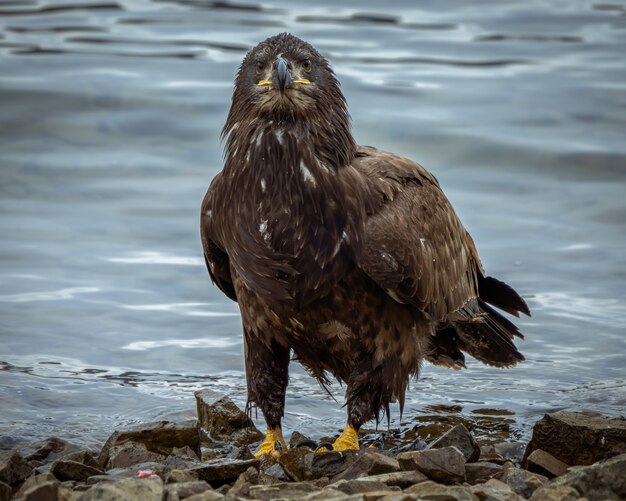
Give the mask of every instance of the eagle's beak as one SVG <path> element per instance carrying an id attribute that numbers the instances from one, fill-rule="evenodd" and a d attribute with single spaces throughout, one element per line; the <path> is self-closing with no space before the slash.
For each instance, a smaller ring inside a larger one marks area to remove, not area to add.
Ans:
<path id="1" fill-rule="evenodd" d="M 285 90 L 293 81 L 293 77 L 288 67 L 287 61 L 280 56 L 276 61 L 274 66 L 274 70 L 272 74 L 272 82 L 274 86 L 278 88 L 282 96 L 284 96 Z"/>

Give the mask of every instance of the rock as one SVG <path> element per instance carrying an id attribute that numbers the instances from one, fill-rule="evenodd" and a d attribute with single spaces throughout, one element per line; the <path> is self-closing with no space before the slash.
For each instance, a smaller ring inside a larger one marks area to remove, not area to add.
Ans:
<path id="1" fill-rule="evenodd" d="M 472 462 L 478 460 L 481 451 L 471 434 L 463 424 L 458 424 L 449 430 L 429 445 L 427 449 L 435 449 L 453 446 L 457 448 L 464 456 L 466 462 Z"/>
<path id="2" fill-rule="evenodd" d="M 31 465 L 25 460 L 19 452 L 14 450 L 10 451 L 0 451 L 0 481 L 4 482 L 10 485 L 14 485 L 19 483 L 30 475 L 33 469 Z"/>
<path id="3" fill-rule="evenodd" d="M 333 482 L 358 478 L 362 476 L 367 476 L 400 471 L 400 467 L 397 459 L 385 455 L 371 449 L 363 449 L 356 454 L 354 462 L 347 468 L 333 478 Z"/>
<path id="4" fill-rule="evenodd" d="M 465 463 L 465 469 L 466 479 L 468 483 L 473 484 L 483 483 L 493 478 L 500 479 L 503 475 L 504 471 L 503 467 L 494 463 L 486 462 L 480 462 L 476 463 Z"/>
<path id="5" fill-rule="evenodd" d="M 254 499 L 259 499 L 265 501 L 273 500 L 277 498 L 286 499 L 297 499 L 305 496 L 310 493 L 319 491 L 321 487 L 313 482 L 295 482 L 293 483 L 280 483 L 268 486 L 269 485 L 258 485 L 250 487 L 249 496 Z"/>
<path id="6" fill-rule="evenodd" d="M 23 497 L 26 491 L 38 485 L 40 485 L 46 482 L 58 482 L 57 478 L 53 474 L 49 472 L 45 472 L 40 474 L 31 476 L 25 480 L 23 484 L 20 486 L 19 490 L 15 493 L 15 497 Z"/>
<path id="7" fill-rule="evenodd" d="M 299 443 L 311 441 L 312 440 L 308 437 L 297 431 L 294 431 L 291 435 L 291 436 L 288 443 L 288 448 L 291 449 L 296 448 Z"/>
<path id="8" fill-rule="evenodd" d="M 216 501 L 224 499 L 225 497 L 224 495 L 215 491 L 209 490 L 211 491 L 206 491 L 200 494 L 196 494 L 184 499 L 186 501 Z"/>
<path id="9" fill-rule="evenodd" d="M 357 453 L 352 451 L 337 452 L 335 451 L 310 453 L 304 456 L 304 475 L 307 480 L 325 477 L 333 478 L 348 468 L 356 459 Z"/>
<path id="10" fill-rule="evenodd" d="M 189 471 L 173 469 L 165 474 L 165 481 L 167 484 L 174 483 L 178 483 L 193 482 L 198 480 L 198 475 L 195 473 Z"/>
<path id="11" fill-rule="evenodd" d="M 509 468 L 504 470 L 502 481 L 511 487 L 514 492 L 526 498 L 530 498 L 534 491 L 546 483 L 549 480 L 544 476 L 521 469 L 515 468 Z"/>
<path id="12" fill-rule="evenodd" d="M 196 451 L 192 450 L 187 444 L 183 447 L 174 447 L 168 457 L 175 457 L 192 461 L 199 461 L 199 457 Z"/>
<path id="13" fill-rule="evenodd" d="M 547 484 L 535 490 L 530 499 L 532 501 L 576 501 L 580 499 L 580 496 L 577 490 L 570 486 Z"/>
<path id="14" fill-rule="evenodd" d="M 126 479 L 115 482 L 100 483 L 92 487 L 80 496 L 79 501 L 116 501 L 123 500 L 162 501 L 163 493 L 163 485 L 161 479 Z"/>
<path id="15" fill-rule="evenodd" d="M 164 487 L 164 497 L 163 501 L 177 501 L 188 498 L 194 495 L 203 493 L 206 491 L 213 490 L 208 483 L 201 481 L 194 481 L 190 482 L 186 482 L 171 484 Z"/>
<path id="16" fill-rule="evenodd" d="M 105 472 L 99 468 L 95 468 L 91 466 L 75 461 L 63 459 L 57 459 L 52 465 L 50 471 L 58 480 L 63 481 L 72 480 L 81 482 L 85 481 L 90 477 L 94 475 L 99 475 Z"/>
<path id="17" fill-rule="evenodd" d="M 612 457 L 626 452 L 626 418 L 611 418 L 594 413 L 561 411 L 547 414 L 535 424 L 531 441 L 528 445 L 521 465 L 526 467 L 528 458 L 533 451 L 540 449 L 547 452 L 559 460 L 569 465 L 590 465 L 598 461 Z"/>
<path id="18" fill-rule="evenodd" d="M 44 440 L 35 442 L 24 447 L 20 447 L 20 452 L 27 461 L 40 461 L 42 462 L 48 459 L 56 459 L 61 454 L 74 447 L 64 440 L 55 437 L 51 437 Z M 50 454 L 54 457 L 49 458 Z"/>
<path id="19" fill-rule="evenodd" d="M 392 491 L 390 487 L 383 483 L 378 481 L 368 479 L 367 478 L 356 480 L 341 480 L 328 485 L 328 488 L 335 489 L 350 495 L 363 493 L 373 491 L 385 491 L 388 493 Z"/>
<path id="20" fill-rule="evenodd" d="M 0 501 L 9 501 L 11 497 L 12 494 L 12 490 L 10 486 L 6 483 L 2 481 L 0 481 Z"/>
<path id="21" fill-rule="evenodd" d="M 113 481 L 136 478 L 139 471 L 144 470 L 149 470 L 160 477 L 163 480 L 172 469 L 161 463 L 151 462 L 141 463 L 125 468 L 119 468 L 108 470 L 106 475 L 94 475 L 87 480 L 87 484 L 93 484 L 104 480 Z"/>
<path id="22" fill-rule="evenodd" d="M 416 470 L 412 471 L 401 471 L 358 478 L 356 480 L 360 481 L 362 480 L 379 482 L 384 484 L 389 487 L 397 487 L 404 489 L 418 483 L 423 482 L 428 480 L 428 477 L 421 472 Z"/>
<path id="23" fill-rule="evenodd" d="M 208 389 L 195 391 L 199 423 L 202 429 L 206 434 L 209 441 L 225 442 L 232 443 L 238 446 L 246 445 L 264 438 L 263 434 L 255 427 L 249 416 L 238 407 L 234 403 L 228 396 Z"/>
<path id="24" fill-rule="evenodd" d="M 65 454 L 62 454 L 62 458 L 65 460 L 75 461 L 94 468 L 100 469 L 100 466 L 96 458 L 96 454 L 91 451 L 83 449 Z"/>
<path id="25" fill-rule="evenodd" d="M 254 459 L 255 457 L 248 446 L 244 446 L 238 447 L 233 448 L 233 450 L 228 453 L 226 457 L 230 459 L 238 459 L 243 460 Z"/>
<path id="26" fill-rule="evenodd" d="M 431 481 L 426 481 L 408 488 L 403 491 L 404 494 L 416 495 L 418 499 L 442 501 L 480 501 L 479 498 L 467 489 L 463 487 L 442 485 Z"/>
<path id="27" fill-rule="evenodd" d="M 108 464 L 111 448 L 127 442 L 135 442 L 143 444 L 147 450 L 165 456 L 171 454 L 173 449 L 188 446 L 200 457 L 200 441 L 196 419 L 178 422 L 162 421 L 140 425 L 124 431 L 115 431 L 106 442 L 101 451 L 98 461 L 103 469 Z"/>
<path id="28" fill-rule="evenodd" d="M 470 487 L 470 491 L 480 499 L 480 501 L 524 501 L 523 497 L 513 491 L 510 486 L 496 479 L 491 479 L 484 483 Z"/>
<path id="29" fill-rule="evenodd" d="M 55 481 L 47 481 L 31 487 L 23 493 L 23 497 L 24 501 L 57 501 L 59 492 L 59 482 Z"/>
<path id="30" fill-rule="evenodd" d="M 591 466 L 579 466 L 570 468 L 566 474 L 553 480 L 551 485 L 560 485 L 569 486 L 575 488 L 580 496 L 586 497 L 589 501 L 604 500 L 621 500 L 626 499 L 626 454 L 622 454 L 604 462 L 595 464 Z"/>
<path id="31" fill-rule="evenodd" d="M 493 444 L 489 444 L 480 446 L 480 451 L 479 462 L 488 462 L 502 465 L 508 460 L 502 455 L 501 455 Z"/>
<path id="32" fill-rule="evenodd" d="M 108 450 L 109 458 L 106 464 L 106 469 L 127 468 L 136 464 L 148 462 L 162 462 L 166 459 L 164 455 L 149 451 L 143 443 L 128 441 L 112 447 Z"/>
<path id="33" fill-rule="evenodd" d="M 237 478 L 250 467 L 258 467 L 259 463 L 258 459 L 248 460 L 241 460 L 219 459 L 204 463 L 187 471 L 197 474 L 199 479 L 218 486 L 228 482 Z"/>
<path id="34" fill-rule="evenodd" d="M 251 467 L 239 476 L 232 488 L 228 490 L 228 495 L 232 497 L 249 497 L 250 486 L 258 484 L 259 474 L 255 468 Z"/>
<path id="35" fill-rule="evenodd" d="M 494 445 L 495 452 L 505 460 L 508 460 L 513 462 L 519 466 L 523 457 L 526 445 L 524 442 L 502 442 Z"/>
<path id="36" fill-rule="evenodd" d="M 531 453 L 527 459 L 527 466 L 529 471 L 543 475 L 550 479 L 565 474 L 570 466 L 555 458 L 550 454 L 540 449 L 536 449 Z"/>
<path id="37" fill-rule="evenodd" d="M 457 482 L 461 482 L 465 480 L 465 456 L 455 447 L 451 446 L 440 449 L 428 449 L 420 451 L 405 452 L 398 455 L 398 459 L 400 466 L 403 470 L 416 470 L 420 471 L 433 480 L 447 484 L 451 484 Z"/>
<path id="38" fill-rule="evenodd" d="M 306 448 L 292 448 L 294 449 L 289 449 L 280 456 L 279 461 L 285 472 L 293 481 L 301 481 L 305 480 L 305 457 L 314 453 Z"/>
<path id="39" fill-rule="evenodd" d="M 284 482 L 291 480 L 289 476 L 286 473 L 283 467 L 278 463 L 276 463 L 265 470 L 264 473 L 272 477 L 273 477 L 279 481 Z"/>
<path id="40" fill-rule="evenodd" d="M 349 497 L 341 491 L 328 487 L 324 487 L 322 490 L 309 494 L 301 499 L 303 500 L 308 501 L 324 501 L 332 499 L 341 498 L 343 501 Z"/>

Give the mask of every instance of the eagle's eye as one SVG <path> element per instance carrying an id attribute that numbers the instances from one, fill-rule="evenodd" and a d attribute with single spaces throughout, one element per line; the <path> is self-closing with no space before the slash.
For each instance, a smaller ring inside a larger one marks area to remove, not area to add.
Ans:
<path id="1" fill-rule="evenodd" d="M 265 68 L 266 67 L 264 62 L 260 61 L 257 61 L 256 64 L 256 73 L 260 75 L 261 74 L 264 72 Z"/>
<path id="2" fill-rule="evenodd" d="M 308 59 L 307 59 L 302 62 L 302 69 L 306 72 L 310 72 L 312 67 L 312 64 L 310 60 Z"/>

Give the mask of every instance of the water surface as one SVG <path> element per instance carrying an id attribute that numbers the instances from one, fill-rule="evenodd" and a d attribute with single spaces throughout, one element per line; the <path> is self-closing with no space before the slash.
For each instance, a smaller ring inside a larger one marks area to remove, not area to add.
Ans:
<path id="1" fill-rule="evenodd" d="M 229 394 L 242 406 L 246 400 L 239 309 L 211 285 L 204 267 L 198 233 L 198 207 L 210 180 L 222 167 L 219 134 L 229 108 L 233 76 L 246 50 L 269 35 L 288 30 L 314 44 L 332 62 L 348 99 L 357 141 L 407 155 L 433 171 L 475 239 L 487 271 L 513 285 L 526 297 L 534 316 L 518 321 L 527 339 L 519 344 L 528 361 L 511 371 L 491 369 L 470 361 L 468 371 L 454 372 L 425 365 L 420 382 L 412 384 L 402 422 L 404 429 L 460 415 L 485 435 L 504 426 L 513 437 L 527 437 L 531 424 L 545 412 L 570 407 L 620 414 L 626 404 L 626 140 L 626 68 L 623 55 L 626 38 L 626 3 L 581 2 L 466 2 L 459 4 L 402 1 L 365 9 L 357 2 L 230 3 L 199 0 L 4 1 L 0 6 L 0 435 L 0 448 L 21 440 L 57 435 L 87 444 L 104 439 L 117 426 L 194 414 L 193 390 L 206 386 Z M 294 363 L 291 372 L 285 427 L 320 437 L 344 426 L 343 388 L 334 386 L 335 403 Z M 391 427 L 401 425 L 396 411 Z"/>

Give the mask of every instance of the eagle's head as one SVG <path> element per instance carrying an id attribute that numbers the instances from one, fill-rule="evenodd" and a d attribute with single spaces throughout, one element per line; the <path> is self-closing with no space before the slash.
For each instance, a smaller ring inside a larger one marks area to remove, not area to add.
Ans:
<path id="1" fill-rule="evenodd" d="M 305 119 L 319 111 L 329 112 L 334 109 L 346 111 L 346 105 L 337 80 L 326 59 L 310 44 L 288 33 L 282 33 L 266 39 L 249 51 L 241 64 L 235 83 L 232 105 L 245 106 L 247 113 L 255 117 L 269 117 L 290 120 Z"/>
<path id="2" fill-rule="evenodd" d="M 349 164 L 355 150 L 355 144 L 350 131 L 350 119 L 345 99 L 333 71 L 325 58 L 310 44 L 288 33 L 282 33 L 266 39 L 250 50 L 242 61 L 236 78 L 231 108 L 223 132 L 223 137 L 227 138 L 227 152 L 241 152 L 250 145 L 264 150 L 274 147 L 262 144 L 261 137 L 275 136 L 310 140 L 308 145 L 325 164 L 336 167 Z M 287 147 L 290 141 L 280 141 L 280 146 Z M 270 129 L 274 134 L 265 134 Z"/>

